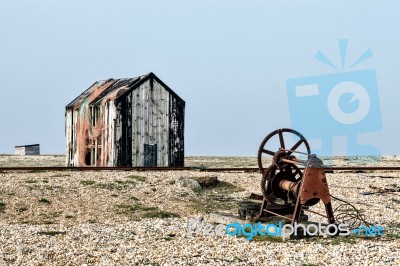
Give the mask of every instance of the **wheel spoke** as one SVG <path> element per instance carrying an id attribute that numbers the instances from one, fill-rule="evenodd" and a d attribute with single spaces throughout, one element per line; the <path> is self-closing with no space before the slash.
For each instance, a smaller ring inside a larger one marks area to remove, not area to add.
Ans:
<path id="1" fill-rule="evenodd" d="M 261 173 L 265 173 L 265 169 L 263 165 L 262 157 L 264 153 L 270 156 L 274 156 L 277 151 L 284 151 L 288 155 L 292 154 L 294 151 L 306 155 L 310 155 L 310 148 L 306 139 L 298 132 L 292 129 L 286 128 L 282 128 L 273 131 L 266 136 L 262 142 L 259 148 L 258 153 L 258 165 Z M 286 149 L 286 144 L 291 146 L 293 145 L 285 143 L 284 137 L 283 133 L 287 133 L 284 135 L 293 134 L 301 139 L 296 143 L 294 145 L 291 150 Z M 275 146 L 277 144 L 281 146 L 276 150 L 272 151 L 265 148 L 271 139 Z M 306 151 L 308 153 L 296 151 L 300 145 L 305 145 Z M 277 134 L 279 139 L 279 143 L 276 143 Z M 301 176 L 301 170 L 299 172 L 300 176 Z"/>
<path id="2" fill-rule="evenodd" d="M 274 154 L 276 153 L 265 149 L 262 149 L 262 153 L 268 154 L 272 156 L 276 155 Z"/>
<path id="3" fill-rule="evenodd" d="M 279 130 L 279 136 L 280 144 L 281 148 L 285 149 L 284 139 L 283 138 L 283 134 L 282 130 Z"/>
<path id="4" fill-rule="evenodd" d="M 292 150 L 288 152 L 290 153 L 289 154 L 293 153 L 291 151 L 294 151 L 303 143 L 303 140 L 301 139 L 289 150 Z"/>

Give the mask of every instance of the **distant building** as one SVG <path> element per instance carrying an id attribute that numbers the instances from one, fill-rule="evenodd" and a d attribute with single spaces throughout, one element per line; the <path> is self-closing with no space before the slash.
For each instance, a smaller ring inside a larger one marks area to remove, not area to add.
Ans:
<path id="1" fill-rule="evenodd" d="M 33 145 L 29 145 L 15 146 L 15 154 L 18 155 L 40 155 L 40 145 L 38 144 L 31 144 Z"/>
<path id="2" fill-rule="evenodd" d="M 67 166 L 184 166 L 184 116 L 185 102 L 153 73 L 134 78 L 122 79 L 111 79 L 96 82 L 73 101 L 66 106 L 66 143 L 67 157 L 66 162 Z"/>

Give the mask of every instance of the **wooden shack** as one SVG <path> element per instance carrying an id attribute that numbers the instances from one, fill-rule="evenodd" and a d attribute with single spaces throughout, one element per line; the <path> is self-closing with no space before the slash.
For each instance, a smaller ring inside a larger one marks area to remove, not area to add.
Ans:
<path id="1" fill-rule="evenodd" d="M 15 146 L 15 154 L 18 155 L 40 155 L 40 145 L 38 144 L 30 144 L 32 145 L 27 145 Z"/>
<path id="2" fill-rule="evenodd" d="M 74 100 L 66 106 L 66 143 L 67 157 L 66 162 L 67 166 L 184 166 L 184 118 L 185 102 L 153 73 L 134 78 L 120 79 L 110 79 L 96 82 Z"/>

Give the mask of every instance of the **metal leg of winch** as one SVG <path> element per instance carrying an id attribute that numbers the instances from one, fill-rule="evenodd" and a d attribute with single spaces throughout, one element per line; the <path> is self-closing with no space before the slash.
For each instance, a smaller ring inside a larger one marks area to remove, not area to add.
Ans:
<path id="1" fill-rule="evenodd" d="M 259 217 L 263 217 L 267 215 L 266 214 L 265 209 L 267 209 L 268 203 L 266 199 L 265 198 L 264 196 L 263 201 L 263 202 L 261 206 Z"/>
<path id="2" fill-rule="evenodd" d="M 330 202 L 326 204 L 324 204 L 325 206 L 326 214 L 327 212 L 328 222 L 330 224 L 334 224 L 335 222 L 332 206 Z"/>

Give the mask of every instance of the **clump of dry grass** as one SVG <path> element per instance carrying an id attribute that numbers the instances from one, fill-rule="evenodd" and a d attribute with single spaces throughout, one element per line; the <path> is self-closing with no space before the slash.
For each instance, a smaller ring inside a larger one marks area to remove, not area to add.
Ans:
<path id="1" fill-rule="evenodd" d="M 136 203 L 132 204 L 120 204 L 116 206 L 116 213 L 118 214 L 122 214 L 127 216 L 134 220 L 139 220 L 143 218 L 169 218 L 180 217 L 179 215 L 171 212 L 161 210 L 157 207 L 146 206 L 140 203 Z"/>
<path id="2" fill-rule="evenodd" d="M 3 202 L 4 201 L 0 199 L 0 213 L 4 213 L 5 211 L 6 204 Z"/>

